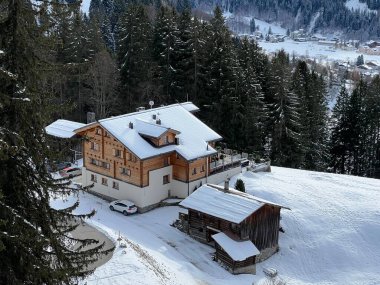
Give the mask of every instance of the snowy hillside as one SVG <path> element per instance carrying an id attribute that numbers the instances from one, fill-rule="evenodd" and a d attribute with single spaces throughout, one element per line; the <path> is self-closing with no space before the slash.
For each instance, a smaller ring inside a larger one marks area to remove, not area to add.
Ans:
<path id="1" fill-rule="evenodd" d="M 345 4 L 346 8 L 350 10 L 359 10 L 360 12 L 377 13 L 377 12 L 378 11 L 369 9 L 367 3 L 363 3 L 358 0 L 347 0 L 347 2 Z"/>
<path id="2" fill-rule="evenodd" d="M 286 233 L 280 233 L 280 252 L 257 266 L 257 275 L 232 275 L 211 260 L 212 248 L 197 242 L 169 225 L 178 217 L 179 207 L 170 207 L 160 208 L 146 213 L 127 217 L 109 210 L 106 202 L 89 194 L 81 194 L 79 212 L 85 212 L 95 208 L 98 213 L 89 222 L 104 231 L 115 241 L 119 233 L 127 239 L 127 248 L 123 254 L 123 249 L 117 248 L 111 261 L 96 270 L 94 274 L 87 279 L 88 284 L 244 284 L 260 284 L 264 277 L 261 269 L 268 267 L 276 268 L 280 275 L 288 284 L 317 284 L 321 285 L 348 284 L 369 285 L 380 284 L 380 272 L 378 268 L 380 261 L 380 208 L 378 204 L 380 197 L 380 180 L 272 167 L 272 173 L 259 173 L 255 174 L 248 172 L 239 175 L 230 181 L 233 186 L 238 177 L 244 180 L 247 191 L 255 195 L 290 207 L 291 211 L 283 210 L 281 223 Z M 60 208 L 64 201 L 56 200 L 52 204 Z M 65 204 L 71 204 L 75 198 L 71 197 Z"/>

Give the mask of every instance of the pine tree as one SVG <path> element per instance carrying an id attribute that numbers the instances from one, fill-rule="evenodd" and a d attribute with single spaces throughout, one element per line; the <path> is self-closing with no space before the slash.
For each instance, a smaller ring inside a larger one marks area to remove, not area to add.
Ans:
<path id="1" fill-rule="evenodd" d="M 332 171 L 336 173 L 346 173 L 346 165 L 348 158 L 348 153 L 347 144 L 349 139 L 350 133 L 348 125 L 348 120 L 347 116 L 349 104 L 349 95 L 344 85 L 342 85 L 341 89 L 332 113 L 332 123 L 330 143 L 330 155 Z"/>
<path id="2" fill-rule="evenodd" d="M 300 120 L 299 109 L 300 105 L 298 96 L 291 90 L 291 74 L 288 56 L 283 50 L 276 54 L 272 61 L 269 82 L 270 86 L 266 96 L 266 100 L 268 104 L 269 114 L 270 119 L 268 128 L 269 127 L 271 146 L 271 159 L 274 164 L 289 167 L 300 167 L 302 160 L 302 147 L 300 135 Z"/>
<path id="3" fill-rule="evenodd" d="M 231 34 L 226 25 L 220 8 L 216 7 L 213 18 L 210 22 L 210 28 L 206 46 L 208 53 L 206 64 L 205 77 L 207 81 L 207 89 L 205 96 L 202 100 L 206 101 L 211 107 L 205 115 L 208 116 L 210 124 L 223 135 L 227 141 L 233 138 L 233 134 L 234 130 L 231 124 L 235 121 L 234 116 L 234 108 L 236 108 L 237 88 L 237 78 L 236 76 L 237 58 L 234 52 Z"/>
<path id="4" fill-rule="evenodd" d="M 167 104 L 167 103 L 171 103 L 176 101 L 175 93 L 180 87 L 178 83 L 177 71 L 175 68 L 175 53 L 179 46 L 179 32 L 177 22 L 177 16 L 175 10 L 161 6 L 156 19 L 154 30 L 154 53 L 157 64 L 157 68 L 156 77 L 158 86 L 161 91 L 161 98 L 158 98 L 159 102 Z"/>
<path id="5" fill-rule="evenodd" d="M 193 49 L 192 34 L 192 27 L 191 12 L 190 7 L 188 1 L 185 1 L 184 5 L 183 10 L 178 19 L 178 41 L 174 51 L 174 59 L 173 64 L 175 71 L 176 69 L 175 75 L 176 79 L 175 80 L 176 84 L 174 92 L 174 101 L 182 102 L 186 100 L 188 96 L 193 97 L 189 92 L 194 83 L 193 82 L 194 71 L 193 68 L 196 67 L 192 64 L 194 53 Z"/>
<path id="6" fill-rule="evenodd" d="M 152 35 L 152 27 L 144 7 L 140 5 L 130 5 L 123 17 L 122 16 L 119 23 L 118 46 L 118 65 L 119 63 L 122 92 L 123 97 L 121 98 L 125 105 L 125 109 L 120 111 L 126 112 L 133 110 L 137 107 L 147 103 L 151 99 L 153 99 L 153 87 L 150 82 L 152 77 Z"/>
<path id="7" fill-rule="evenodd" d="M 371 177 L 380 178 L 380 77 L 376 75 L 369 86 L 368 95 L 365 101 L 365 117 L 367 129 L 367 135 L 365 143 L 365 148 L 366 166 L 365 168 L 366 172 L 366 176 Z"/>
<path id="8" fill-rule="evenodd" d="M 303 168 L 311 170 L 317 170 L 321 171 L 326 169 L 327 155 L 327 112 L 325 88 L 323 79 L 314 72 L 310 72 L 306 62 L 300 61 L 297 65 L 292 77 L 292 89 L 293 91 L 299 99 L 300 130 L 302 149 L 301 159 Z"/>
<path id="9" fill-rule="evenodd" d="M 239 94 L 241 107 L 242 119 L 241 117 L 242 124 L 241 128 L 236 130 L 235 140 L 236 140 L 238 148 L 250 152 L 254 152 L 261 156 L 263 155 L 263 147 L 265 135 L 264 125 L 267 119 L 266 108 L 264 101 L 264 96 L 255 70 L 256 60 L 256 46 L 254 42 L 250 41 L 246 38 L 244 38 L 238 46 L 239 74 L 239 81 L 238 85 L 240 89 Z"/>
<path id="10" fill-rule="evenodd" d="M 36 16 L 40 11 L 28 1 L 13 0 L 7 2 L 8 9 L 3 12 L 0 22 L 0 109 L 1 128 L 0 165 L 4 169 L 0 173 L 0 246 L 2 250 L 0 262 L 0 284 L 77 284 L 79 278 L 87 275 L 87 265 L 96 260 L 103 245 L 92 239 L 80 239 L 72 238 L 69 233 L 76 228 L 80 220 L 93 214 L 76 216 L 71 212 L 78 206 L 78 202 L 66 209 L 56 210 L 51 208 L 49 202 L 53 195 L 69 194 L 68 188 L 52 178 L 46 169 L 46 162 L 49 157 L 49 152 L 44 131 L 47 117 L 51 111 L 50 97 L 40 85 L 44 78 L 46 67 L 43 62 L 49 58 L 48 48 L 40 45 L 45 42 L 49 25 L 37 23 Z M 73 243 L 84 246 L 95 245 L 92 249 L 80 251 L 72 251 L 69 246 Z"/>
<path id="11" fill-rule="evenodd" d="M 250 33 L 253 34 L 254 34 L 256 30 L 256 25 L 255 20 L 253 17 L 250 21 Z"/>
<path id="12" fill-rule="evenodd" d="M 245 189 L 245 185 L 243 180 L 241 179 L 237 179 L 237 180 L 235 184 L 234 188 L 239 191 L 243 192 L 247 191 Z"/>

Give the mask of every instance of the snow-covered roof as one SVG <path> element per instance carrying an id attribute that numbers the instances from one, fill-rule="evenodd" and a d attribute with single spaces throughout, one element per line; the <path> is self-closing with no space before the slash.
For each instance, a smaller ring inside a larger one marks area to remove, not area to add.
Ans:
<path id="1" fill-rule="evenodd" d="M 210 184 L 205 184 L 192 193 L 192 194 L 180 203 L 181 206 L 205 213 L 210 215 L 216 217 L 238 224 L 240 223 L 264 205 L 269 204 L 274 206 L 283 207 L 279 205 L 256 197 L 245 193 L 240 192 L 231 188 L 227 192 L 223 191 L 223 187 Z"/>
<path id="2" fill-rule="evenodd" d="M 188 111 L 194 113 L 192 112 L 196 112 L 200 110 L 198 107 L 191 102 L 183 102 L 185 103 L 180 103 L 180 105 L 186 109 Z"/>
<path id="3" fill-rule="evenodd" d="M 244 241 L 239 240 L 235 240 L 226 235 L 226 234 L 222 232 L 211 236 L 226 252 L 234 261 L 243 261 L 248 258 L 260 254 L 260 252 L 250 240 Z"/>
<path id="4" fill-rule="evenodd" d="M 180 103 L 123 115 L 100 120 L 94 124 L 99 124 L 124 145 L 128 149 L 141 159 L 145 159 L 151 157 L 175 151 L 187 160 L 192 160 L 197 158 L 211 155 L 217 152 L 215 149 L 208 145 L 208 142 L 219 140 L 223 138 L 193 115 L 191 112 L 198 108 L 193 104 L 189 102 L 185 103 Z M 146 135 L 154 137 L 160 136 L 169 129 L 178 133 L 176 136 L 179 140 L 179 145 L 173 144 L 160 147 L 154 146 L 144 139 L 142 135 Z M 134 128 L 129 128 L 131 122 Z M 158 119 L 161 124 L 156 124 Z M 84 129 L 78 129 L 77 133 Z"/>
<path id="5" fill-rule="evenodd" d="M 169 128 L 165 127 L 162 126 L 155 123 L 145 121 L 138 119 L 136 119 L 134 128 L 136 128 L 138 130 L 139 134 L 144 135 L 151 137 L 158 138 L 169 130 Z"/>
<path id="6" fill-rule="evenodd" d="M 46 127 L 45 129 L 46 133 L 52 136 L 53 136 L 61 138 L 69 138 L 73 137 L 76 133 L 73 131 L 75 130 L 84 126 L 85 126 L 85 124 L 67 120 L 61 119 L 59 119 L 54 122 Z"/>

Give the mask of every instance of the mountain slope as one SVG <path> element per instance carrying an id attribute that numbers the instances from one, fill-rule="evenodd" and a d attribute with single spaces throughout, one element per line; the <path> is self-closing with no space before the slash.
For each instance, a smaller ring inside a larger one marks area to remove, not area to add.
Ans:
<path id="1" fill-rule="evenodd" d="M 250 0 L 240 1 L 218 0 L 195 0 L 192 4 L 200 10 L 209 11 L 218 4 L 225 10 L 240 16 L 245 16 L 254 17 L 265 21 L 281 23 L 283 26 L 292 30 L 301 28 L 308 29 L 312 32 L 320 31 L 326 33 L 332 33 L 341 32 L 343 38 L 365 40 L 369 38 L 376 38 L 380 36 L 379 19 L 375 10 L 379 8 L 376 2 L 368 0 L 337 0 L 333 1 L 327 0 L 305 0 L 301 1 L 297 0 Z"/>

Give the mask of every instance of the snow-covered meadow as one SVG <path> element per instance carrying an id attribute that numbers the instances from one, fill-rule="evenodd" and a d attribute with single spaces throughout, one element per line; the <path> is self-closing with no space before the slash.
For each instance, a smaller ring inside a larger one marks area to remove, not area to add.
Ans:
<path id="1" fill-rule="evenodd" d="M 280 277 L 289 284 L 316 284 L 321 285 L 350 284 L 371 285 L 380 284 L 380 208 L 378 202 L 380 198 L 380 181 L 373 179 L 272 167 L 272 173 L 257 173 L 245 172 L 231 179 L 232 186 L 238 177 L 243 179 L 248 192 L 262 198 L 290 207 L 291 211 L 283 209 L 281 223 L 286 233 L 280 233 L 280 251 L 269 259 L 257 266 L 257 275 L 232 275 L 211 260 L 213 249 L 192 239 L 169 225 L 178 217 L 179 207 L 175 206 L 159 208 L 147 213 L 127 217 L 109 210 L 106 202 L 87 193 L 78 195 L 81 202 L 78 212 L 86 212 L 96 208 L 97 214 L 88 222 L 107 234 L 116 242 L 119 234 L 126 239 L 127 249 L 117 248 L 112 259 L 107 263 L 99 268 L 85 281 L 89 284 L 229 284 L 260 284 L 264 279 L 263 268 L 273 267 L 278 270 Z M 60 208 L 64 202 L 56 199 L 52 204 Z M 65 203 L 71 204 L 75 198 L 71 196 Z"/>

